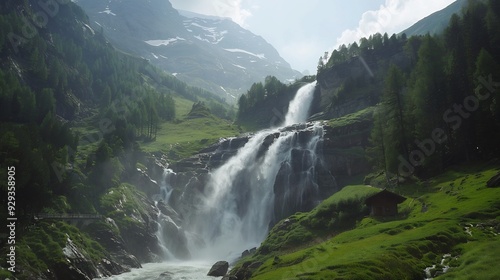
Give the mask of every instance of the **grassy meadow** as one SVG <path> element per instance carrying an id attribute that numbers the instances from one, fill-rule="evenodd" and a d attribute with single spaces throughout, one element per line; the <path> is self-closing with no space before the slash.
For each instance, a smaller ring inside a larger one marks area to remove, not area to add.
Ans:
<path id="1" fill-rule="evenodd" d="M 392 218 L 375 218 L 367 215 L 369 211 L 364 204 L 364 198 L 380 190 L 369 186 L 347 186 L 308 213 L 298 213 L 279 223 L 274 227 L 255 255 L 242 259 L 233 271 L 237 271 L 244 263 L 262 262 L 261 266 L 253 271 L 253 279 L 424 279 L 424 269 L 433 265 L 439 265 L 444 254 L 450 254 L 448 265 L 451 267 L 448 272 L 434 279 L 498 279 L 500 268 L 496 264 L 500 263 L 500 236 L 500 188 L 486 188 L 486 182 L 500 170 L 499 166 L 468 165 L 452 168 L 443 174 L 424 182 L 418 182 L 393 189 L 393 191 L 407 197 L 406 201 L 399 205 L 399 216 Z"/>

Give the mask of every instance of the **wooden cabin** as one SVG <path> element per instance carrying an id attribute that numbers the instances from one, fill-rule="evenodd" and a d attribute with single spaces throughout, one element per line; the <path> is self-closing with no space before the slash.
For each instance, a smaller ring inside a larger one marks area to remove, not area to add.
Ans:
<path id="1" fill-rule="evenodd" d="M 398 209 L 397 205 L 405 201 L 406 198 L 395 193 L 391 192 L 385 189 L 369 197 L 365 200 L 365 204 L 370 208 L 372 216 L 396 216 L 398 213 Z"/>

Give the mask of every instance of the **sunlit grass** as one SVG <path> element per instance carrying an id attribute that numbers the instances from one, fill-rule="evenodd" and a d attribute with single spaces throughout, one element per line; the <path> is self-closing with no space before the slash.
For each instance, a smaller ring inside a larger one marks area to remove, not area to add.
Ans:
<path id="1" fill-rule="evenodd" d="M 205 118 L 185 119 L 175 122 L 165 122 L 161 124 L 155 141 L 140 143 L 143 150 L 147 152 L 163 152 L 172 159 L 176 160 L 191 156 L 200 150 L 219 141 L 220 138 L 237 136 L 241 133 L 236 126 L 229 122 L 215 117 L 203 117 Z"/>
<path id="2" fill-rule="evenodd" d="M 435 279 L 495 279 L 500 273 L 498 252 L 500 241 L 494 229 L 473 228 L 471 236 L 465 232 L 464 225 L 492 221 L 498 222 L 500 218 L 500 188 L 486 188 L 486 181 L 500 170 L 495 167 L 486 167 L 478 165 L 462 165 L 449 170 L 442 175 L 423 182 L 403 186 L 393 190 L 406 196 L 407 200 L 399 206 L 401 216 L 393 218 L 378 218 L 366 217 L 359 221 L 354 228 L 341 232 L 333 230 L 313 230 L 303 226 L 308 224 L 325 208 L 332 204 L 357 196 L 371 188 L 359 186 L 350 186 L 328 199 L 309 213 L 299 213 L 292 216 L 297 222 L 289 226 L 285 235 L 294 236 L 299 241 L 303 236 L 306 243 L 264 254 L 256 255 L 244 261 L 261 261 L 265 263 L 253 273 L 253 279 L 423 279 L 425 267 L 439 263 L 443 254 L 450 253 L 458 258 L 450 272 Z M 276 235 L 284 234 L 274 228 L 265 243 L 280 240 Z"/>

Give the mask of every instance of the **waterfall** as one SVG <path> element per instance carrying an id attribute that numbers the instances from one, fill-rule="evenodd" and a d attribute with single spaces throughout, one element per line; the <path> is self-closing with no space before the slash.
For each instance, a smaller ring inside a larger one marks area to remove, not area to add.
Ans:
<path id="1" fill-rule="evenodd" d="M 166 203 L 168 203 L 170 198 L 171 192 L 172 194 L 173 189 L 170 183 L 170 177 L 175 174 L 172 169 L 165 168 L 162 175 L 162 179 L 160 183 L 160 195 L 159 199 L 160 199 Z"/>
<path id="2" fill-rule="evenodd" d="M 158 206 L 158 201 L 155 201 L 155 205 L 158 211 L 156 223 L 157 223 L 157 230 L 155 234 L 159 242 L 159 245 L 162 251 L 162 255 L 160 257 L 165 260 L 168 259 L 174 259 L 173 255 L 168 248 L 167 241 L 164 233 L 165 223 L 169 217 L 164 215 L 159 209 Z"/>
<path id="3" fill-rule="evenodd" d="M 288 214 L 287 207 L 300 208 L 305 200 L 312 201 L 317 191 L 317 185 L 314 176 L 317 163 L 316 147 L 323 134 L 322 126 L 316 125 L 301 125 L 303 129 L 299 132 L 295 129 L 286 127 L 297 123 L 306 121 L 315 90 L 316 81 L 300 88 L 291 102 L 283 125 L 279 128 L 262 130 L 251 137 L 245 145 L 221 166 L 211 173 L 203 194 L 202 203 L 187 225 L 189 231 L 196 232 L 204 241 L 206 248 L 190 248 L 192 252 L 196 251 L 198 256 L 205 259 L 230 258 L 238 257 L 246 249 L 258 246 L 264 239 L 272 223 L 276 222 L 274 213 Z M 274 205 L 277 201 L 281 205 Z"/>
<path id="4" fill-rule="evenodd" d="M 165 260 L 169 260 L 178 259 L 179 251 L 178 244 L 175 243 L 179 241 L 178 240 L 183 238 L 183 232 L 180 226 L 169 216 L 162 212 L 162 208 L 166 210 L 173 188 L 170 183 L 171 176 L 176 174 L 171 169 L 165 168 L 160 182 L 160 193 L 154 197 L 157 214 L 156 223 L 158 227 L 155 234 L 159 242 L 159 245 L 162 251 L 160 257 Z M 181 255 L 187 253 L 181 252 Z"/>
<path id="5" fill-rule="evenodd" d="M 285 119 L 283 126 L 289 126 L 298 123 L 303 122 L 307 119 L 309 110 L 313 99 L 314 92 L 316 85 L 316 81 L 303 86 L 299 89 L 294 99 L 290 102 L 288 112 Z"/>

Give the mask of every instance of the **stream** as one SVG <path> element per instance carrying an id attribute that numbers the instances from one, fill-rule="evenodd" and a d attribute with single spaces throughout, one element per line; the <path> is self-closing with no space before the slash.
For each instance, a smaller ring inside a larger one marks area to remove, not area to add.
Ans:
<path id="1" fill-rule="evenodd" d="M 205 279 L 209 280 L 219 279 L 207 275 L 213 263 L 194 262 L 170 262 L 158 263 L 152 263 L 142 264 L 143 268 L 137 269 L 132 269 L 131 272 L 104 278 L 100 278 L 98 279 L 121 280 L 205 280 Z"/>

